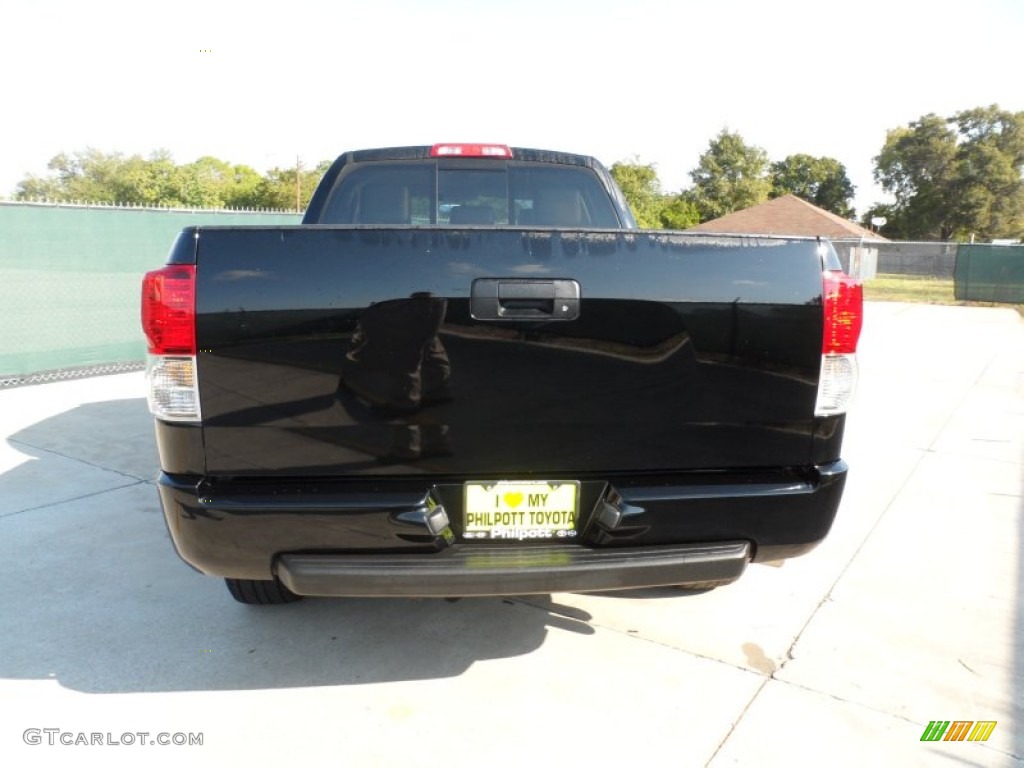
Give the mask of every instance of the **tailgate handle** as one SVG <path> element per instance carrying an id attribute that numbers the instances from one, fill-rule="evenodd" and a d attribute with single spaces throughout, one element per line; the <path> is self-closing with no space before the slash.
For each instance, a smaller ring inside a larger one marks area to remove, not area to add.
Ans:
<path id="1" fill-rule="evenodd" d="M 473 318 L 479 320 L 575 320 L 580 314 L 580 285 L 573 279 L 555 279 L 481 278 L 473 281 L 471 292 L 470 310 Z"/>

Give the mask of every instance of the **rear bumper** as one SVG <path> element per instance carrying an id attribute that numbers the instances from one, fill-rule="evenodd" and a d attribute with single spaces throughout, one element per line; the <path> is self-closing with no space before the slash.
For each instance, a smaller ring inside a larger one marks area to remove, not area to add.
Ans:
<path id="1" fill-rule="evenodd" d="M 280 579 L 297 594 L 350 595 L 443 595 L 504 594 L 615 589 L 672 584 L 726 583 L 741 575 L 744 563 L 788 558 L 810 551 L 827 535 L 839 505 L 847 471 L 844 461 L 814 467 L 722 472 L 697 472 L 581 479 L 578 544 L 554 547 L 540 543 L 462 541 L 462 482 L 419 477 L 363 479 L 232 479 L 160 474 L 159 490 L 169 532 L 180 557 L 204 574 L 240 579 Z M 447 511 L 452 527 L 437 535 L 428 529 L 427 516 L 440 503 Z"/>
<path id="2" fill-rule="evenodd" d="M 575 546 L 547 546 L 475 550 L 449 550 L 435 555 L 284 555 L 278 559 L 277 576 L 294 593 L 307 596 L 392 597 L 465 597 L 546 593 L 600 591 L 674 585 L 709 587 L 730 583 L 740 577 L 750 558 L 749 542 L 728 542 L 710 545 L 689 545 L 601 550 Z"/>

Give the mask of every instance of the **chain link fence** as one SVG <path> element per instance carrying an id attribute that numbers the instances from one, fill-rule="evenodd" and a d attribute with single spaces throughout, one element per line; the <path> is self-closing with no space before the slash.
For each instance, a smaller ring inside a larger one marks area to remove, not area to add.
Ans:
<path id="1" fill-rule="evenodd" d="M 995 303 L 1024 303 L 1024 244 L 980 244 L 937 242 L 863 242 L 859 241 L 836 241 L 836 248 L 845 272 L 869 280 L 877 276 L 896 276 L 949 281 L 953 283 L 953 298 L 958 301 L 977 301 Z M 863 266 L 865 259 L 870 261 L 869 269 L 865 271 L 857 269 Z"/>
<path id="2" fill-rule="evenodd" d="M 874 251 L 876 255 L 876 272 L 880 275 L 901 275 L 953 280 L 955 270 L 958 244 L 946 242 L 920 242 L 898 241 L 879 242 L 871 241 L 837 241 L 835 245 L 845 271 L 851 273 L 851 263 L 857 249 L 862 247 L 866 251 Z"/>
<path id="3" fill-rule="evenodd" d="M 23 374 L 17 374 L 0 377 L 0 389 L 90 377 L 141 371 L 145 369 L 145 361 L 129 361 L 105 365 L 91 365 L 82 367 L 66 368 Z"/>
<path id="4" fill-rule="evenodd" d="M 908 275 L 941 279 L 953 279 L 957 256 L 957 244 L 945 242 L 908 242 L 892 241 L 873 244 L 878 250 L 877 273 L 883 274 Z"/>
<path id="5" fill-rule="evenodd" d="M 139 311 L 142 274 L 163 264 L 176 234 L 185 227 L 195 225 L 287 225 L 300 223 L 301 215 L 292 213 L 130 208 L 91 205 L 0 203 L 0 387 L 140 369 L 145 356 L 145 345 L 140 326 Z"/>

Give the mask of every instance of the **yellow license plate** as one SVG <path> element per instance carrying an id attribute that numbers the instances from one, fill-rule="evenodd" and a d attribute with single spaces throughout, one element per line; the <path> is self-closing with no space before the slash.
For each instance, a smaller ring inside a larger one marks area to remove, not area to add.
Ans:
<path id="1" fill-rule="evenodd" d="M 576 481 L 563 482 L 543 481 L 514 482 L 497 481 L 489 483 L 466 483 L 463 534 L 466 539 L 541 540 L 566 540 L 577 537 L 577 526 L 580 483 Z"/>

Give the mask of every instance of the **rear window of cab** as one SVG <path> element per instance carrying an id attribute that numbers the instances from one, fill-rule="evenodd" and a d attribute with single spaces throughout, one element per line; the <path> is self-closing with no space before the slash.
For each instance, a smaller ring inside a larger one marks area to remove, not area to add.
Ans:
<path id="1" fill-rule="evenodd" d="M 597 174 L 589 168 L 545 163 L 449 160 L 423 162 L 371 162 L 358 164 L 339 176 L 327 200 L 320 223 L 344 225 L 465 226 L 520 226 L 574 228 L 618 228 L 620 224 L 608 193 Z"/>

